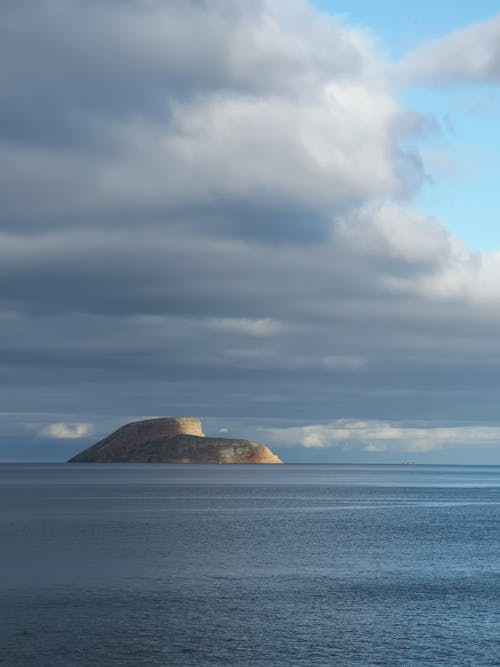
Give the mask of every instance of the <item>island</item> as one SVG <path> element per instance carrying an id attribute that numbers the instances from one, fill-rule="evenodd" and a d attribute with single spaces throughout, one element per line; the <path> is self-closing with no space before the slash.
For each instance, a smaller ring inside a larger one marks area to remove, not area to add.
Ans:
<path id="1" fill-rule="evenodd" d="M 167 417 L 131 422 L 121 427 L 103 439 L 71 458 L 69 463 L 106 463 L 111 462 L 154 463 L 239 463 L 278 464 L 283 462 L 265 445 L 242 439 L 207 437 L 203 433 L 200 419 L 192 417 L 175 418 Z"/>

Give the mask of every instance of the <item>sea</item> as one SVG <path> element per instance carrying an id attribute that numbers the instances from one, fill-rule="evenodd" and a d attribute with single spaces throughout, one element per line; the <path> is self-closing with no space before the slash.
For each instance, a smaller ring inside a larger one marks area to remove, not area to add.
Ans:
<path id="1" fill-rule="evenodd" d="M 0 466 L 0 665 L 11 667 L 122 667 L 131 666 L 198 667 L 445 666 L 500 666 L 500 467 L 397 465 L 306 465 L 4 464 Z"/>

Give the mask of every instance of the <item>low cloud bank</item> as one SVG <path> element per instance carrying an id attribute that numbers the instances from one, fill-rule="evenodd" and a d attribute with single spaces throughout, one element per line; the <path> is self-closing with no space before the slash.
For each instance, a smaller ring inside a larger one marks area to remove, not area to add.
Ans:
<path id="1" fill-rule="evenodd" d="M 500 445 L 500 427 L 483 426 L 411 427 L 376 421 L 351 421 L 342 419 L 323 425 L 313 425 L 285 428 L 262 429 L 263 433 L 270 443 L 282 446 L 301 446 L 307 448 L 324 448 L 349 446 L 369 452 L 426 452 L 454 445 L 474 446 L 479 445 Z"/>
<path id="2" fill-rule="evenodd" d="M 53 423 L 44 427 L 39 431 L 39 435 L 43 437 L 48 437 L 58 439 L 77 439 L 84 438 L 90 435 L 93 431 L 92 425 L 85 423 L 70 424 L 62 423 Z"/>

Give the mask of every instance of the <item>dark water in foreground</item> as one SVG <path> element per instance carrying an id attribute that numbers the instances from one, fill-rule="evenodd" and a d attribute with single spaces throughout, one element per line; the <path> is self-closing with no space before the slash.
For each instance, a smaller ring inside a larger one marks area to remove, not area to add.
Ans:
<path id="1" fill-rule="evenodd" d="M 0 465 L 0 665 L 28 667 L 125 666 L 327 666 L 500 665 L 500 468 L 466 467 L 289 465 L 285 466 L 53 465 Z"/>

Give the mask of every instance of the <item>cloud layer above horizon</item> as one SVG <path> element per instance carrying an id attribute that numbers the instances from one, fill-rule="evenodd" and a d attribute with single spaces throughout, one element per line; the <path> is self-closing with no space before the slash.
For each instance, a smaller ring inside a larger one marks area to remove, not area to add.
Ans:
<path id="1" fill-rule="evenodd" d="M 2 68 L 0 94 L 0 260 L 1 417 L 4 458 L 45 458 L 32 453 L 55 439 L 69 441 L 68 456 L 78 449 L 77 442 L 138 416 L 195 414 L 213 421 L 215 430 L 240 422 L 243 436 L 274 428 L 304 446 L 301 428 L 318 427 L 320 440 L 337 420 L 383 424 L 399 432 L 367 452 L 405 450 L 425 437 L 395 423 L 425 422 L 425 428 L 463 428 L 460 443 L 478 445 L 470 426 L 498 425 L 500 337 L 500 252 L 471 252 L 445 225 L 416 207 L 414 197 L 429 176 L 419 148 L 429 132 L 440 132 L 433 120 L 403 106 L 401 90 L 410 85 L 499 82 L 499 18 L 461 30 L 416 50 L 400 63 L 388 63 L 371 34 L 320 12 L 303 0 L 176 1 L 10 0 L 0 6 Z M 373 429 L 362 434 L 365 450 L 373 440 Z"/>

